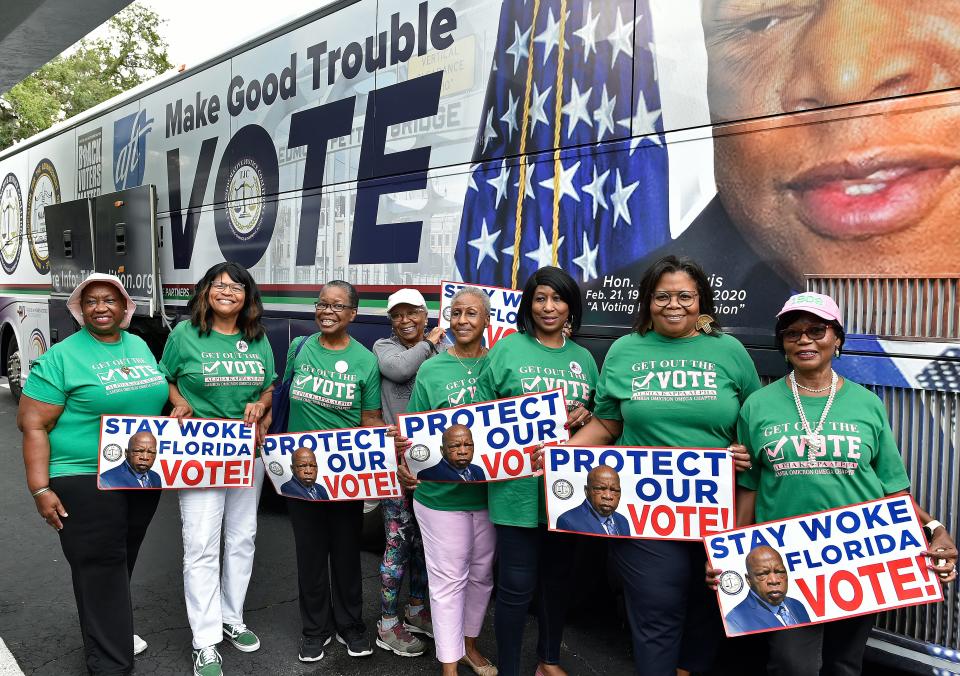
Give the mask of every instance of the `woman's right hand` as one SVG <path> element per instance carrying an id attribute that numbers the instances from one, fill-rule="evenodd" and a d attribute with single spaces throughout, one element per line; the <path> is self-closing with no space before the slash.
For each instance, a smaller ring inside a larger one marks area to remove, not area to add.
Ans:
<path id="1" fill-rule="evenodd" d="M 723 571 L 720 569 L 711 568 L 709 562 L 705 562 L 705 582 L 708 588 L 715 591 L 717 590 L 719 578 Z"/>
<path id="2" fill-rule="evenodd" d="M 405 462 L 401 462 L 398 466 L 398 478 L 403 489 L 407 491 L 412 491 L 416 489 L 419 484 L 419 481 L 408 468 Z"/>
<path id="3" fill-rule="evenodd" d="M 440 344 L 444 337 L 446 333 L 445 329 L 438 326 L 430 330 L 425 337 L 425 339 L 431 342 L 436 346 Z"/>
<path id="4" fill-rule="evenodd" d="M 67 512 L 56 493 L 51 489 L 42 493 L 34 498 L 38 513 L 43 517 L 46 523 L 58 531 L 62 530 L 63 525 L 60 517 L 68 517 Z"/>
<path id="5" fill-rule="evenodd" d="M 183 425 L 183 419 L 192 417 L 193 413 L 192 407 L 185 403 L 174 405 L 170 413 L 170 417 L 174 417 L 178 419 L 178 424 Z"/>

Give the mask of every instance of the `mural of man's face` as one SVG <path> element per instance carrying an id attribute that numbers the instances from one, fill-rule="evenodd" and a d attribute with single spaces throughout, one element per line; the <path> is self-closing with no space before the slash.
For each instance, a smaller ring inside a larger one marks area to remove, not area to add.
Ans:
<path id="1" fill-rule="evenodd" d="M 149 432 L 142 432 L 132 435 L 128 443 L 128 447 L 126 451 L 126 459 L 130 466 L 139 474 L 144 474 L 151 469 L 156 459 L 157 453 L 157 441 L 153 434 Z"/>
<path id="2" fill-rule="evenodd" d="M 749 244 L 766 258 L 774 260 L 797 285 L 805 273 L 867 273 L 923 276 L 955 270 L 960 254 L 955 215 L 960 207 L 960 143 L 960 95 L 952 92 L 919 98 L 908 95 L 960 86 L 960 3 L 905 0 L 703 0 L 703 19 L 709 65 L 709 102 L 714 122 L 778 116 L 717 130 L 715 141 L 715 173 L 722 202 Z M 788 116 L 782 114 L 828 108 L 832 110 Z M 871 100 L 877 103 L 853 107 L 847 104 Z"/>

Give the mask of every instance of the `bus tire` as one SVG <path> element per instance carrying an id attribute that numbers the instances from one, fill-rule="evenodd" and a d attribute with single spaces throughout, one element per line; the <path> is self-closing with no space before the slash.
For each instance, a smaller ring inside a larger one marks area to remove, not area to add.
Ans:
<path id="1" fill-rule="evenodd" d="M 11 394 L 15 402 L 19 402 L 22 391 L 22 386 L 21 379 L 22 375 L 20 350 L 15 336 L 11 336 L 5 347 L 3 358 L 6 370 L 9 388 Z"/>

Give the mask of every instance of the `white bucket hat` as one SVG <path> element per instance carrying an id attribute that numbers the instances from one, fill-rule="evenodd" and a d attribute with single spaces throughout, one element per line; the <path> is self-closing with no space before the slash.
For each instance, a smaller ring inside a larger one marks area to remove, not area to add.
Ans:
<path id="1" fill-rule="evenodd" d="M 74 289 L 67 301 L 67 307 L 74 319 L 83 327 L 84 322 L 81 310 L 81 299 L 83 291 L 88 285 L 95 283 L 107 283 L 115 286 L 126 301 L 126 310 L 125 315 L 119 326 L 120 329 L 128 328 L 135 311 L 136 305 L 124 287 L 119 278 L 113 275 L 102 273 L 92 273 Z"/>

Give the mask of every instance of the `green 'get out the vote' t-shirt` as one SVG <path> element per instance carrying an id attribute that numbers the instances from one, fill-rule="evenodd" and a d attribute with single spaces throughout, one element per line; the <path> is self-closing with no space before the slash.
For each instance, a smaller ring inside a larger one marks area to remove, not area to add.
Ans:
<path id="1" fill-rule="evenodd" d="M 457 358 L 445 351 L 424 362 L 418 370 L 413 391 L 407 408 L 408 412 L 419 412 L 476 403 L 477 382 L 487 363 L 486 356 L 478 358 Z M 414 499 L 430 509 L 441 511 L 477 511 L 487 509 L 487 483 L 423 481 L 414 492 Z"/>
<path id="2" fill-rule="evenodd" d="M 910 483 L 880 399 L 873 393 L 856 383 L 846 380 L 837 392 L 818 439 L 819 449 L 812 451 L 803 441 L 806 432 L 801 423 L 791 389 L 785 378 L 767 386 L 750 397 L 741 410 L 738 422 L 739 441 L 748 447 L 752 460 L 751 469 L 738 475 L 738 485 L 756 491 L 755 513 L 757 522 L 781 519 L 835 508 L 876 499 L 909 488 Z M 811 431 L 815 430 L 829 397 L 800 396 Z"/>
<path id="3" fill-rule="evenodd" d="M 209 418 L 242 419 L 247 404 L 258 400 L 264 390 L 272 384 L 276 378 L 273 353 L 266 335 L 249 343 L 240 332 L 228 335 L 212 331 L 204 336 L 189 320 L 178 323 L 168 338 L 159 366 L 170 382 L 175 382 L 180 392 L 192 408 L 194 417 Z"/>
<path id="4" fill-rule="evenodd" d="M 305 338 L 306 343 L 294 359 L 298 339 L 293 341 L 288 351 L 285 378 L 292 372 L 293 376 L 290 392 L 290 411 L 288 428 L 290 432 L 358 427 L 361 423 L 361 411 L 381 409 L 381 388 L 379 367 L 375 355 L 352 337 L 347 347 L 341 350 L 331 350 L 319 344 L 320 332 Z"/>
<path id="5" fill-rule="evenodd" d="M 484 401 L 558 389 L 563 389 L 568 408 L 578 403 L 592 408 L 594 392 L 599 377 L 595 360 L 588 350 L 568 339 L 561 348 L 545 347 L 529 334 L 514 333 L 498 341 L 488 354 L 488 364 L 478 383 L 477 401 Z M 538 523 L 546 523 L 546 515 L 542 477 L 528 477 L 520 479 L 499 481 L 488 484 L 488 502 L 490 519 L 494 524 L 524 527 L 536 527 Z"/>
<path id="6" fill-rule="evenodd" d="M 150 350 L 141 338 L 121 331 L 121 342 L 105 343 L 97 340 L 84 329 L 51 347 L 32 367 L 24 389 L 24 394 L 34 400 L 64 408 L 49 434 L 50 450 L 49 477 L 57 477 L 97 473 L 98 467 L 100 423 L 102 414 L 159 416 L 168 398 L 169 388 Z"/>
<path id="7" fill-rule="evenodd" d="M 736 423 L 741 406 L 748 396 L 760 388 L 759 376 L 749 354 L 738 340 L 726 334 L 670 338 L 649 331 L 644 335 L 634 332 L 620 338 L 613 343 L 603 364 L 594 412 L 598 418 L 623 421 L 623 432 L 617 443 L 626 446 L 683 447 L 725 447 L 737 440 Z"/>

